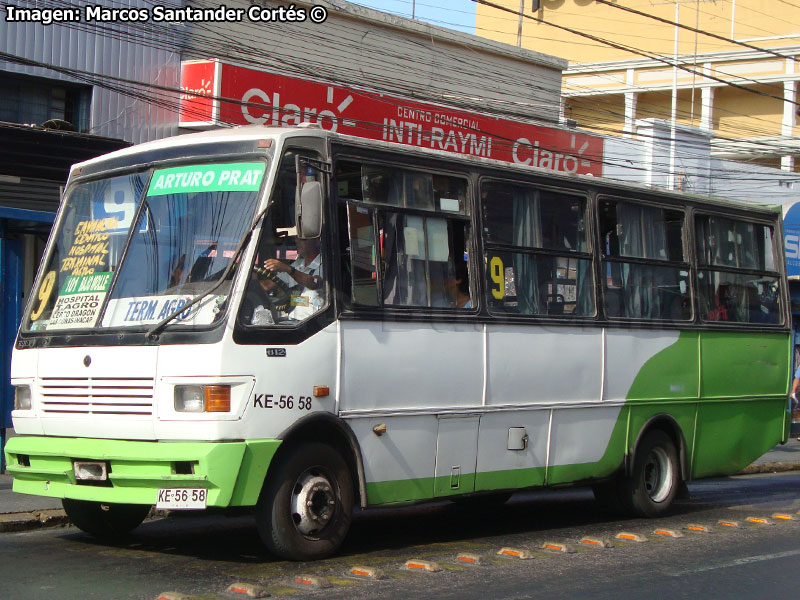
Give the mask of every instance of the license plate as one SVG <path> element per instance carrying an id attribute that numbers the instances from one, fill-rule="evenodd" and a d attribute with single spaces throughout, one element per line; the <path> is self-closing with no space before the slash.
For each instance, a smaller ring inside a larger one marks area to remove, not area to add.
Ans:
<path id="1" fill-rule="evenodd" d="M 166 488 L 158 490 L 158 498 L 155 509 L 178 510 L 205 509 L 207 500 L 208 490 L 203 488 L 196 489 L 188 488 Z"/>

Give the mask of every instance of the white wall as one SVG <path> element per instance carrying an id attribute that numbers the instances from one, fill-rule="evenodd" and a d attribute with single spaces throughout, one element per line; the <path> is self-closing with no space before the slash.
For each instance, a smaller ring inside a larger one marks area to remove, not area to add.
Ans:
<path id="1" fill-rule="evenodd" d="M 677 127 L 675 169 L 677 176 L 677 188 L 687 192 L 733 200 L 777 205 L 800 200 L 800 174 L 741 162 L 712 158 L 710 140 L 706 131 L 685 127 Z M 603 176 L 613 179 L 665 188 L 669 188 L 670 150 L 669 134 L 670 130 L 668 122 L 649 119 L 637 122 L 637 139 L 611 137 L 605 138 L 605 160 Z"/>

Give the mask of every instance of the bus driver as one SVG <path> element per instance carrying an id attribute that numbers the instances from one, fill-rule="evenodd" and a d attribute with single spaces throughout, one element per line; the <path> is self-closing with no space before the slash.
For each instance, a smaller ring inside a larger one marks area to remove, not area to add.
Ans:
<path id="1" fill-rule="evenodd" d="M 291 319 L 299 321 L 306 319 L 318 311 L 324 303 L 324 297 L 319 290 L 323 283 L 319 239 L 305 239 L 297 237 L 296 242 L 298 257 L 290 265 L 276 258 L 266 259 L 263 264 L 264 268 L 274 273 L 292 291 L 290 305 L 294 307 L 289 314 Z M 268 279 L 260 279 L 259 282 L 266 292 L 272 289 L 277 285 Z"/>

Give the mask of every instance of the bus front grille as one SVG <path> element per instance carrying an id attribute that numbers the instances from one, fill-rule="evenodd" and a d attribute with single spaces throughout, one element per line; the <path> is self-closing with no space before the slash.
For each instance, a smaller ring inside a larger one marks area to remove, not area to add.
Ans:
<path id="1" fill-rule="evenodd" d="M 40 380 L 41 411 L 45 414 L 100 415 L 149 416 L 153 414 L 154 379 L 142 377 L 85 377 L 61 378 L 45 377 Z"/>

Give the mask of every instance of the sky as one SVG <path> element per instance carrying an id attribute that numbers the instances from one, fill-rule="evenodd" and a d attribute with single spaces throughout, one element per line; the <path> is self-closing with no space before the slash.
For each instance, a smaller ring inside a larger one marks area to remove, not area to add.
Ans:
<path id="1" fill-rule="evenodd" d="M 349 0 L 349 1 L 363 6 L 406 17 L 412 17 L 412 9 L 414 18 L 440 26 L 471 33 L 475 33 L 475 19 L 476 3 L 470 0 Z"/>

